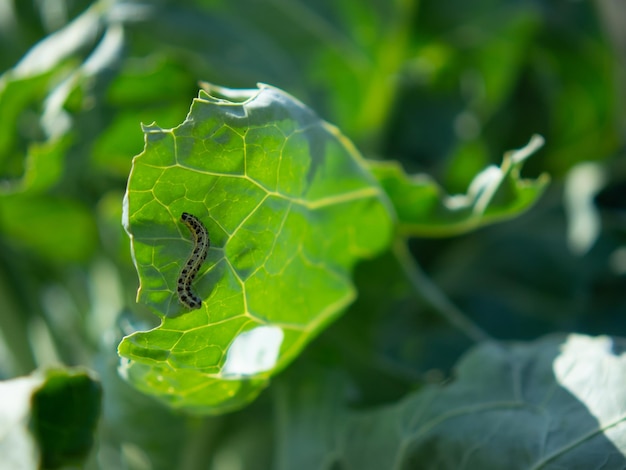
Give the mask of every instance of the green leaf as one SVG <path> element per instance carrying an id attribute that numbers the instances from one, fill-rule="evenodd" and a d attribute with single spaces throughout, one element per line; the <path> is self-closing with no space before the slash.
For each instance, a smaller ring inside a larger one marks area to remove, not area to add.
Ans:
<path id="1" fill-rule="evenodd" d="M 45 189 L 57 181 L 61 171 L 64 154 L 69 142 L 69 138 L 57 139 L 46 142 L 33 142 L 34 138 L 40 138 L 40 123 L 37 114 L 32 111 L 45 97 L 53 73 L 47 73 L 29 77 L 17 77 L 8 71 L 0 77 L 0 120 L 6 127 L 4 132 L 0 133 L 0 174 L 4 180 L 0 192 L 7 193 L 32 189 Z"/>
<path id="2" fill-rule="evenodd" d="M 24 176 L 18 185 L 14 189 L 32 193 L 40 193 L 56 184 L 61 178 L 65 163 L 65 159 L 66 153 L 73 139 L 71 135 L 66 135 L 60 138 L 51 139 L 45 142 L 39 143 L 32 143 L 29 147 L 27 156 Z"/>
<path id="3" fill-rule="evenodd" d="M 505 153 L 501 167 L 490 166 L 477 175 L 471 183 L 466 195 L 447 196 L 438 184 L 430 177 L 426 175 L 408 176 L 398 163 L 393 161 L 369 162 L 370 167 L 392 201 L 398 215 L 401 233 L 410 236 L 450 236 L 473 230 L 481 226 L 512 218 L 520 214 L 532 206 L 542 194 L 549 180 L 546 174 L 534 180 L 525 180 L 520 178 L 520 170 L 525 160 L 543 144 L 543 139 L 539 136 L 534 136 L 525 148 Z"/>
<path id="4" fill-rule="evenodd" d="M 100 385 L 83 370 L 66 370 L 56 369 L 0 383 L 0 456 L 2 468 L 53 468 L 81 464 L 87 456 L 92 446 L 93 436 L 100 412 L 101 390 Z"/>
<path id="5" fill-rule="evenodd" d="M 88 208 L 78 201 L 44 195 L 32 196 L 18 193 L 0 197 L 0 221 L 1 233 L 5 234 L 14 244 L 26 249 L 31 250 L 36 254 L 54 262 L 64 263 L 87 260 L 95 250 L 97 240 L 97 233 L 94 219 Z"/>
<path id="6" fill-rule="evenodd" d="M 186 121 L 176 128 L 165 130 L 153 125 L 145 127 L 146 148 L 134 159 L 124 206 L 124 225 L 131 238 L 132 250 L 140 281 L 138 299 L 161 317 L 161 325 L 151 331 L 134 333 L 122 340 L 118 353 L 127 359 L 121 370 L 133 385 L 173 406 L 199 413 L 220 413 L 244 406 L 267 385 L 269 377 L 292 361 L 305 345 L 354 300 L 356 293 L 351 278 L 352 267 L 359 259 L 373 256 L 390 246 L 394 215 L 385 195 L 350 142 L 332 126 L 320 120 L 312 111 L 282 91 L 262 84 L 258 90 L 232 90 L 209 86 L 195 100 Z M 179 302 L 176 292 L 178 274 L 192 251 L 191 235 L 179 219 L 184 211 L 197 216 L 208 229 L 212 245 L 192 289 L 204 300 L 201 309 L 190 311 Z"/>
<path id="7" fill-rule="evenodd" d="M 562 336 L 545 337 L 533 343 L 501 345 L 494 343 L 482 344 L 471 351 L 459 362 L 455 381 L 445 386 L 428 386 L 395 404 L 372 411 L 350 411 L 342 403 L 346 393 L 337 377 L 309 377 L 297 385 L 292 381 L 280 388 L 276 403 L 279 409 L 279 468 L 300 470 L 330 468 L 374 470 L 383 468 L 406 469 L 522 469 L 597 468 L 600 461 L 604 468 L 623 468 L 626 463 L 626 418 L 623 405 L 626 401 L 626 359 L 624 339 L 576 335 Z"/>

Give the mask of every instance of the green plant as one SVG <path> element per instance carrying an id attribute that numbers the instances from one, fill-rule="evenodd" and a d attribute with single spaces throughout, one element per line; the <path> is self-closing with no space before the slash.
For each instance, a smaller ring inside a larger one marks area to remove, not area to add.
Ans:
<path id="1" fill-rule="evenodd" d="M 66 10 L 14 8 L 7 11 L 15 26 L 2 41 L 0 92 L 0 327 L 0 396 L 0 465 L 53 468 L 83 464 L 89 468 L 373 468 L 592 468 L 601 459 L 606 468 L 623 468 L 626 454 L 623 408 L 624 230 L 619 218 L 624 170 L 617 153 L 623 142 L 613 74 L 620 69 L 607 39 L 611 26 L 585 4 L 433 2 L 324 2 L 242 0 L 226 3 L 190 0 L 185 2 L 59 2 Z M 177 278 L 191 251 L 191 235 L 179 219 L 187 211 L 206 225 L 212 244 L 191 289 L 204 300 L 200 309 L 187 309 L 176 298 Z M 230 88 L 203 83 L 197 95 L 198 77 Z"/>

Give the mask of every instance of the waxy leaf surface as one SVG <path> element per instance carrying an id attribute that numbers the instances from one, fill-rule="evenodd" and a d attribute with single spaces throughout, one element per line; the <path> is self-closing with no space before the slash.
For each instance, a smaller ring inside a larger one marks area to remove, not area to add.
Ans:
<path id="1" fill-rule="evenodd" d="M 125 199 L 124 225 L 131 238 L 132 250 L 140 281 L 138 300 L 162 318 L 160 326 L 148 332 L 136 332 L 122 340 L 118 351 L 125 360 L 120 371 L 134 386 L 176 407 L 197 413 L 216 414 L 239 408 L 254 398 L 267 384 L 269 377 L 292 360 L 300 350 L 356 297 L 350 273 L 357 260 L 375 255 L 390 245 L 395 216 L 385 194 L 349 141 L 298 101 L 278 89 L 263 85 L 253 90 L 231 90 L 207 85 L 193 104 L 185 122 L 171 130 L 152 125 L 145 127 L 146 149 L 134 159 Z M 197 216 L 208 229 L 211 243 L 207 258 L 192 286 L 203 302 L 201 309 L 191 311 L 179 302 L 175 287 L 182 267 L 193 249 L 191 234 L 179 220 L 183 211 Z"/>

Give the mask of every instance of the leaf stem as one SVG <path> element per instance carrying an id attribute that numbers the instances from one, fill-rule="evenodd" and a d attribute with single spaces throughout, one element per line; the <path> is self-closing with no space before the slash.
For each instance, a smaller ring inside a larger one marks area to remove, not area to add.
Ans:
<path id="1" fill-rule="evenodd" d="M 489 334 L 473 322 L 459 309 L 444 294 L 421 269 L 407 248 L 407 244 L 405 239 L 398 237 L 393 246 L 393 251 L 398 261 L 405 273 L 417 297 L 431 307 L 452 325 L 456 327 L 464 333 L 472 340 L 476 342 L 482 342 L 492 340 Z"/>

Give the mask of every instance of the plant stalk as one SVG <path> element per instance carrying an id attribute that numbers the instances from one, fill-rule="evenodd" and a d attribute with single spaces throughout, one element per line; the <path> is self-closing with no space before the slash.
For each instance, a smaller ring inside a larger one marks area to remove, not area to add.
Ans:
<path id="1" fill-rule="evenodd" d="M 493 340 L 493 338 L 477 325 L 468 318 L 462 311 L 455 306 L 421 269 L 412 256 L 407 247 L 406 239 L 399 238 L 394 242 L 393 251 L 398 261 L 405 273 L 417 297 L 433 308 L 436 312 L 442 316 L 452 325 L 458 328 L 472 340 L 476 342 L 481 342 Z"/>

